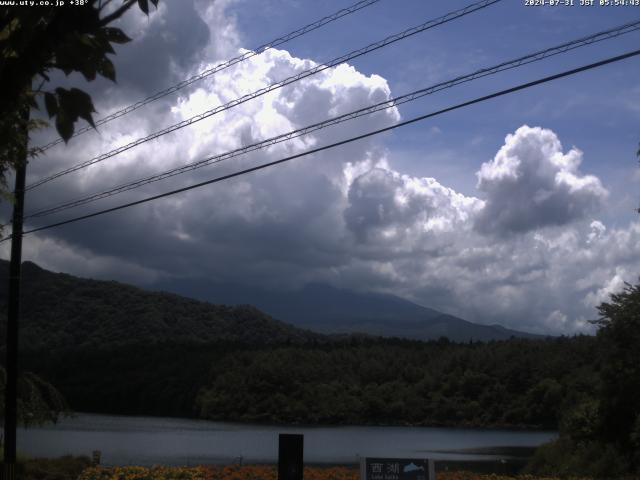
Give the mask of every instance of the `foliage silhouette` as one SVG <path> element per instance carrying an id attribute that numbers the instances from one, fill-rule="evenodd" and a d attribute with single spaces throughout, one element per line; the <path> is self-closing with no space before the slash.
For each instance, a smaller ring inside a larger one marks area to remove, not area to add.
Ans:
<path id="1" fill-rule="evenodd" d="M 43 127 L 47 123 L 40 120 L 29 120 L 28 110 L 40 108 L 38 102 L 42 102 L 50 119 L 55 119 L 56 130 L 66 142 L 73 136 L 74 124 L 81 118 L 93 126 L 93 115 L 95 111 L 91 97 L 85 92 L 77 88 L 56 88 L 52 90 L 42 90 L 50 79 L 51 72 L 60 71 L 67 75 L 77 71 L 88 81 L 93 81 L 99 75 L 112 81 L 116 80 L 115 67 L 108 55 L 115 53 L 113 45 L 131 41 L 120 29 L 109 26 L 137 3 L 145 14 L 149 13 L 148 0 L 126 0 L 116 8 L 111 0 L 85 0 L 84 5 L 71 8 L 49 6 L 11 7 L 0 9 L 0 185 L 6 198 L 6 173 L 25 158 L 25 146 L 23 132 Z M 38 152 L 32 148 L 27 154 L 34 157 Z M 157 8 L 158 0 L 150 0 Z"/>

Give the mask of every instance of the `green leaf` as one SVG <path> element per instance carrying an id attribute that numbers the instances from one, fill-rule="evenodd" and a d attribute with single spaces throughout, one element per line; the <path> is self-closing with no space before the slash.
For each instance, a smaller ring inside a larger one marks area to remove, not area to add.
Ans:
<path id="1" fill-rule="evenodd" d="M 98 73 L 107 78 L 115 82 L 116 80 L 115 68 L 113 64 L 109 59 L 105 57 L 101 61 L 97 69 Z"/>
<path id="2" fill-rule="evenodd" d="M 82 118 L 89 123 L 95 130 L 96 128 L 96 126 L 92 117 L 91 113 L 85 112 L 80 112 L 79 114 L 80 118 Z"/>
<path id="3" fill-rule="evenodd" d="M 77 37 L 80 42 L 86 46 L 90 48 L 94 48 L 95 44 L 94 40 L 88 35 L 84 34 L 85 35 L 80 35 Z"/>
<path id="4" fill-rule="evenodd" d="M 97 72 L 97 69 L 95 65 L 90 62 L 88 62 L 83 65 L 82 66 L 80 70 L 83 75 L 87 81 L 91 81 L 95 80 Z"/>
<path id="5" fill-rule="evenodd" d="M 59 87 L 56 91 L 59 101 L 59 107 L 58 116 L 62 116 L 65 120 L 73 124 L 78 118 L 82 118 L 88 122 L 91 126 L 95 128 L 95 124 L 91 115 L 95 110 L 90 96 L 85 92 L 77 88 L 73 88 L 68 91 Z"/>
<path id="6" fill-rule="evenodd" d="M 141 10 L 147 15 L 149 14 L 149 11 L 148 0 L 138 0 L 138 4 Z"/>
<path id="7" fill-rule="evenodd" d="M 71 88 L 68 92 L 68 97 L 71 104 L 76 111 L 81 112 L 81 111 L 94 112 L 94 107 L 90 95 L 83 91 L 77 88 Z"/>
<path id="8" fill-rule="evenodd" d="M 86 60 L 86 46 L 82 44 L 79 35 L 69 35 L 69 39 L 61 44 L 54 46 L 55 60 L 55 67 L 63 70 L 67 75 L 74 70 L 79 70 L 78 66 Z"/>
<path id="9" fill-rule="evenodd" d="M 9 48 L 5 48 L 1 53 L 2 57 L 7 58 L 18 58 L 18 52 L 13 49 Z"/>
<path id="10" fill-rule="evenodd" d="M 50 119 L 57 114 L 58 110 L 58 101 L 56 97 L 53 93 L 49 92 L 45 92 L 44 96 L 45 106 Z"/>
<path id="11" fill-rule="evenodd" d="M 117 28 L 110 27 L 106 27 L 101 30 L 102 36 L 108 41 L 113 43 L 122 44 L 130 42 L 131 40 L 121 29 Z"/>
<path id="12" fill-rule="evenodd" d="M 66 115 L 64 111 L 60 111 L 56 117 L 56 128 L 58 132 L 62 138 L 66 143 L 72 137 L 74 130 L 74 125 L 72 120 L 68 117 Z"/>
<path id="13" fill-rule="evenodd" d="M 84 119 L 95 129 L 95 125 L 91 113 L 95 112 L 94 106 L 90 95 L 80 89 L 72 88 L 69 92 L 69 105 L 75 110 L 73 110 L 75 118 L 79 117 Z"/>
<path id="14" fill-rule="evenodd" d="M 97 48 L 103 55 L 107 53 L 116 54 L 108 39 L 103 35 L 99 32 L 94 38 Z"/>
<path id="15" fill-rule="evenodd" d="M 4 41 L 8 39 L 11 35 L 12 33 L 18 29 L 20 22 L 19 18 L 16 17 L 7 25 L 0 31 L 0 41 Z"/>

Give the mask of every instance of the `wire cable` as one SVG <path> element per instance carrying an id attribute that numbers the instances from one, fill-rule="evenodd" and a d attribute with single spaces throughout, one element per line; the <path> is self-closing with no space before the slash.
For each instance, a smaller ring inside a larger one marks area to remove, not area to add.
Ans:
<path id="1" fill-rule="evenodd" d="M 215 66 L 163 90 L 100 119 L 95 122 L 96 127 L 128 114 L 148 104 L 178 91 L 196 82 L 260 54 L 268 50 L 284 44 L 305 34 L 320 28 L 325 25 L 379 2 L 381 0 L 362 0 L 352 5 L 287 34 Z M 62 137 L 37 148 L 42 152 L 63 142 Z M 72 138 L 92 130 L 92 126 L 86 126 L 73 133 Z"/>
<path id="2" fill-rule="evenodd" d="M 366 54 L 424 31 L 449 22 L 485 8 L 503 0 L 481 0 L 458 10 L 453 11 L 439 17 L 390 36 L 332 60 L 325 64 L 320 64 L 297 74 L 226 103 L 182 121 L 110 151 L 56 173 L 30 184 L 26 186 L 27 191 L 60 177 L 74 172 L 117 155 L 137 146 L 205 119 L 270 92 Z"/>
<path id="3" fill-rule="evenodd" d="M 23 235 L 29 234 L 76 222 L 149 202 L 208 185 L 212 184 L 284 163 L 299 158 L 360 140 L 434 117 L 446 113 L 519 91 L 562 78 L 640 55 L 640 49 L 620 55 L 542 78 L 506 89 L 430 113 L 420 116 L 360 135 L 327 145 L 309 150 L 277 160 L 218 177 L 185 187 L 102 210 L 24 231 Z M 0 240 L 2 243 L 12 237 L 10 235 Z"/>
<path id="4" fill-rule="evenodd" d="M 78 198 L 25 215 L 24 219 L 42 217 L 106 198 L 181 174 L 214 164 L 308 134 L 341 123 L 416 100 L 420 98 L 457 85 L 545 59 L 562 53 L 598 42 L 617 37 L 640 29 L 640 19 L 632 22 L 552 47 L 486 68 L 397 97 L 298 129 L 282 134 L 230 151 L 210 156 L 204 159 L 159 173 L 122 184 L 101 192 Z"/>

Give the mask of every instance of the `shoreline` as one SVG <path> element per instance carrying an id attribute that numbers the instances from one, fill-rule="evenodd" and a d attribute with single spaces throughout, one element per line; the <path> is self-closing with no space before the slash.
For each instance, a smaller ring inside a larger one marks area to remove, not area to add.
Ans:
<path id="1" fill-rule="evenodd" d="M 128 414 L 97 412 L 72 412 L 68 415 L 61 415 L 59 421 L 65 418 L 73 418 L 80 415 L 93 416 L 105 416 L 131 419 L 135 418 L 144 419 L 166 419 L 176 421 L 187 421 L 234 425 L 239 427 L 262 426 L 262 427 L 292 429 L 300 428 L 309 429 L 336 428 L 393 428 L 442 429 L 462 431 L 520 432 L 531 432 L 553 434 L 557 434 L 558 430 L 552 430 L 540 427 L 523 425 L 491 425 L 487 426 L 477 425 L 456 425 L 443 423 L 439 424 L 431 423 L 427 424 L 415 423 L 394 424 L 376 423 L 348 424 L 333 423 L 282 423 L 254 420 L 241 421 L 236 420 L 213 419 L 197 417 L 182 417 L 147 414 Z"/>

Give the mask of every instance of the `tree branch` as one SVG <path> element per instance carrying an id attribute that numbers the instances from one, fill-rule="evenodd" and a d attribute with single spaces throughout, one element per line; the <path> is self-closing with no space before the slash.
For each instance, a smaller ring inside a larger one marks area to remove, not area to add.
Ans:
<path id="1" fill-rule="evenodd" d="M 99 25 L 101 27 L 107 26 L 109 24 L 113 21 L 119 18 L 137 2 L 137 0 L 127 0 L 122 6 L 117 9 L 112 13 L 100 20 Z"/>

